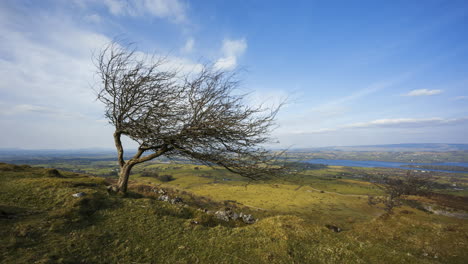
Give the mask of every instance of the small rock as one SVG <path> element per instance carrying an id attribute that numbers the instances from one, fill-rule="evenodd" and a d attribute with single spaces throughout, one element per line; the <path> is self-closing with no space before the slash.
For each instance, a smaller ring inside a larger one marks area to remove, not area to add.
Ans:
<path id="1" fill-rule="evenodd" d="M 232 220 L 236 220 L 240 217 L 239 216 L 237 213 L 233 212 L 230 216 L 230 217 Z"/>
<path id="2" fill-rule="evenodd" d="M 216 210 L 215 215 L 218 219 L 223 220 L 227 222 L 229 222 L 230 219 L 226 211 L 219 210 L 221 211 L 217 211 Z"/>
<path id="3" fill-rule="evenodd" d="M 183 203 L 183 202 L 182 198 L 178 197 L 174 197 L 176 198 L 170 200 L 171 205 L 172 204 Z"/>
<path id="4" fill-rule="evenodd" d="M 247 224 L 252 224 L 256 222 L 256 220 L 252 215 L 248 214 L 242 214 L 242 218 L 241 216 L 243 222 Z"/>
<path id="5" fill-rule="evenodd" d="M 72 196 L 77 198 L 82 197 L 86 195 L 84 192 L 77 192 L 79 193 L 72 194 Z"/>
<path id="6" fill-rule="evenodd" d="M 335 232 L 337 232 L 337 233 L 342 231 L 342 229 L 336 226 L 328 224 L 324 225 L 329 229 Z"/>
<path id="7" fill-rule="evenodd" d="M 159 196 L 158 200 L 161 201 L 165 201 L 166 202 L 170 201 L 170 197 L 167 195 L 162 195 L 160 196 Z"/>

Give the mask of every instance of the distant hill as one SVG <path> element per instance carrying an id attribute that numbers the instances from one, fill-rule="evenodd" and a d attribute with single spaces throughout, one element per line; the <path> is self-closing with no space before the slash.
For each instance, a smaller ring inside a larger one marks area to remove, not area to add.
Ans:
<path id="1" fill-rule="evenodd" d="M 66 150 L 46 149 L 39 149 L 35 150 L 14 148 L 2 148 L 0 151 L 0 160 L 5 161 L 10 161 L 20 159 L 39 159 L 62 158 L 66 158 L 89 157 L 96 157 L 109 156 L 111 157 L 116 155 L 116 151 L 109 149 L 102 149 L 98 148 L 92 149 L 70 149 Z"/>
<path id="2" fill-rule="evenodd" d="M 291 149 L 291 151 L 303 152 L 320 151 L 371 151 L 394 152 L 409 152 L 428 151 L 435 152 L 458 151 L 468 151 L 468 144 L 459 144 L 437 143 L 406 143 L 404 144 L 397 144 L 375 145 L 348 146 L 335 146 L 316 148 L 303 148 Z"/>

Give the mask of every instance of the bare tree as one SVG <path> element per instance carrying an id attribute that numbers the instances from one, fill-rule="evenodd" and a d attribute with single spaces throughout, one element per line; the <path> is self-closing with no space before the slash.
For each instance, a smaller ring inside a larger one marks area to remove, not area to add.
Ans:
<path id="1" fill-rule="evenodd" d="M 371 180 L 373 184 L 384 192 L 386 196 L 370 196 L 368 201 L 370 205 L 375 205 L 381 202 L 384 206 L 384 210 L 389 214 L 392 213 L 394 208 L 402 205 L 402 197 L 405 195 L 424 195 L 430 193 L 433 187 L 434 183 L 432 175 L 427 173 L 423 174 L 416 174 L 409 171 L 403 176 L 392 176 L 384 175 L 379 177 L 375 177 Z"/>
<path id="2" fill-rule="evenodd" d="M 245 95 L 235 95 L 234 92 L 239 85 L 234 73 L 216 69 L 208 64 L 199 71 L 181 74 L 176 70 L 170 70 L 164 58 L 145 58 L 129 46 L 122 46 L 113 41 L 96 56 L 95 61 L 98 75 L 102 82 L 97 90 L 97 97 L 106 107 L 105 116 L 115 128 L 114 140 L 118 155 L 118 163 L 120 167 L 119 179 L 114 191 L 126 193 L 131 169 L 137 164 L 148 161 L 163 155 L 168 157 L 179 156 L 198 161 L 210 166 L 216 165 L 251 179 L 261 179 L 281 172 L 283 168 L 273 163 L 278 157 L 260 146 L 271 141 L 269 135 L 275 124 L 275 117 L 281 105 L 273 109 L 265 109 L 261 107 L 252 107 L 245 104 Z M 124 134 L 139 144 L 136 154 L 128 160 L 124 160 L 124 150 L 121 139 Z"/>

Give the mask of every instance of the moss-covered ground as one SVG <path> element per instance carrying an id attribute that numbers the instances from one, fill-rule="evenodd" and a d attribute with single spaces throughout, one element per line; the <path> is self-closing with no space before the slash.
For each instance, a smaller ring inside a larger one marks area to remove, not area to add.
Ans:
<path id="1" fill-rule="evenodd" d="M 129 194 L 125 197 L 118 195 L 109 195 L 106 190 L 107 179 L 87 175 L 34 167 L 0 164 L 0 263 L 7 263 L 468 263 L 468 220 L 432 214 L 414 207 L 404 206 L 397 209 L 393 215 L 385 216 L 382 209 L 367 205 L 366 193 L 378 194 L 371 184 L 364 181 L 339 176 L 342 172 L 339 167 L 307 172 L 289 180 L 279 179 L 269 182 L 246 182 L 239 177 L 220 170 L 194 165 L 166 164 L 150 164 L 135 169 Z M 226 203 L 238 210 L 252 214 L 260 220 L 253 224 L 227 223 L 203 212 L 198 208 L 221 209 Z M 183 198 L 186 205 L 159 201 L 151 189 L 156 186 Z M 139 176 L 144 169 L 152 169 L 162 174 L 172 174 L 176 180 L 164 183 L 156 178 Z M 333 225 L 344 229 L 338 233 L 329 229 L 325 225 Z M 82 197 L 72 197 L 77 192 L 87 193 Z M 422 201 L 416 197 L 415 202 Z"/>

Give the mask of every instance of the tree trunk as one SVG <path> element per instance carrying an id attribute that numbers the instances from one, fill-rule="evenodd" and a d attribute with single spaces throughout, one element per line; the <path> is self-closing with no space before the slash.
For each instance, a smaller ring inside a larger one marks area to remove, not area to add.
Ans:
<path id="1" fill-rule="evenodd" d="M 117 185 L 117 192 L 120 192 L 124 194 L 127 192 L 128 182 L 130 174 L 130 172 L 133 166 L 133 164 L 127 164 L 120 168 L 120 170 L 119 177 Z"/>

